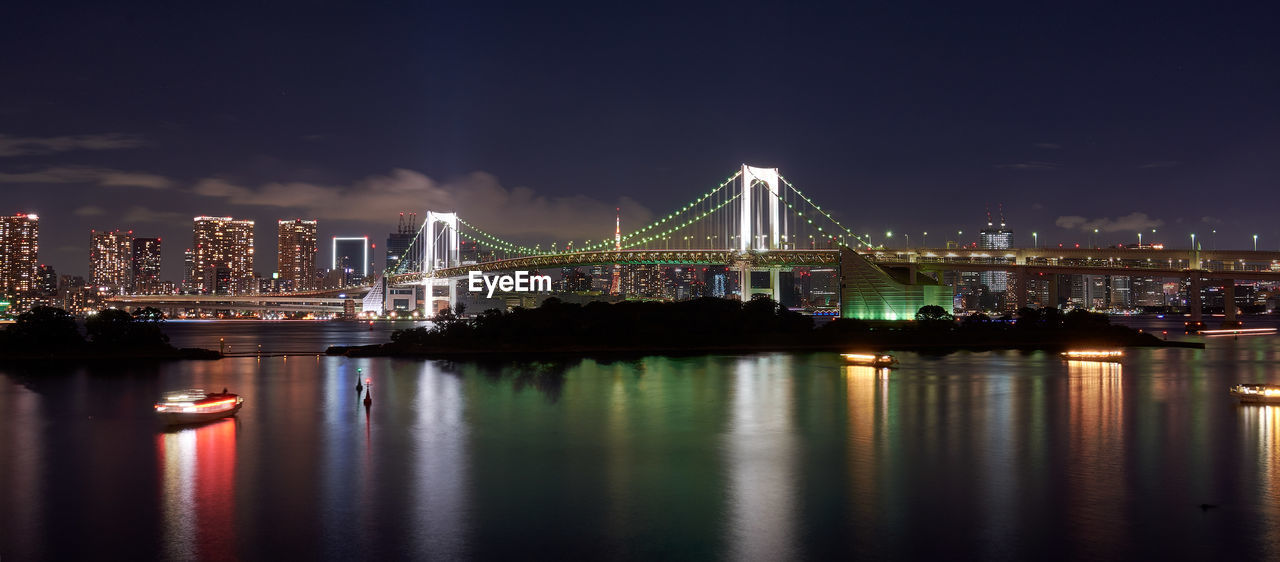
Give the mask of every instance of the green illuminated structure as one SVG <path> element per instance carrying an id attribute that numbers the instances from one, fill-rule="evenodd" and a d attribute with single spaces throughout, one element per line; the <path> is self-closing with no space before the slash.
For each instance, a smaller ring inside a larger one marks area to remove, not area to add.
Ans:
<path id="1" fill-rule="evenodd" d="M 840 250 L 840 277 L 841 317 L 868 320 L 912 320 L 920 307 L 927 305 L 938 305 L 949 311 L 952 307 L 952 293 L 950 288 L 927 276 L 921 275 L 912 275 L 910 271 L 883 269 L 846 247 Z"/>

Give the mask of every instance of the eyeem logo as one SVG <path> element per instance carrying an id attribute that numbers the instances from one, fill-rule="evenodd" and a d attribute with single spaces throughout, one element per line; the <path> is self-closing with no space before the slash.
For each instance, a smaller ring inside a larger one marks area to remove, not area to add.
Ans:
<path id="1" fill-rule="evenodd" d="M 471 270 L 469 274 L 469 290 L 473 292 L 479 292 L 487 289 L 487 298 L 491 298 L 495 290 L 523 292 L 532 292 L 541 291 L 550 292 L 552 288 L 551 277 L 544 275 L 533 275 L 523 270 L 516 271 L 514 275 L 505 275 L 485 276 L 481 271 Z"/>

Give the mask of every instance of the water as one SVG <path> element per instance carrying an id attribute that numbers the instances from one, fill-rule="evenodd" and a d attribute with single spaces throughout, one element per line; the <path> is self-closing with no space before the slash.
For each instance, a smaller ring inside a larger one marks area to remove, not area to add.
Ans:
<path id="1" fill-rule="evenodd" d="M 215 347 L 217 340 L 281 355 L 193 362 L 83 367 L 0 366 L 0 559 L 58 559 L 467 558 L 780 559 L 849 557 L 946 559 L 1280 557 L 1280 407 L 1237 405 L 1225 387 L 1239 381 L 1280 383 L 1280 337 L 1211 338 L 1208 349 L 1133 350 L 1120 365 L 1065 363 L 1041 352 L 958 353 L 936 358 L 901 352 L 902 367 L 888 374 L 842 365 L 835 354 L 772 354 L 506 365 L 314 356 L 325 345 L 384 341 L 388 327 L 333 323 L 205 323 L 167 325 L 176 344 Z M 150 405 L 164 389 L 229 387 L 247 399 L 237 419 L 171 432 L 156 430 Z M 373 407 L 366 413 L 354 390 L 357 367 L 373 382 Z"/>

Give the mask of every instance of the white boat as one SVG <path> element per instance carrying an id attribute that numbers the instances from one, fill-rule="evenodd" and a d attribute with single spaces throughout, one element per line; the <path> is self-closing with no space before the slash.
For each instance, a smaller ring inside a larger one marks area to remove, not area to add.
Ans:
<path id="1" fill-rule="evenodd" d="M 850 353 L 841 354 L 847 363 L 857 365 L 863 365 L 881 368 L 891 368 L 896 366 L 898 362 L 894 356 L 886 354 L 872 354 Z"/>
<path id="2" fill-rule="evenodd" d="M 1280 385 L 1262 384 L 1238 384 L 1229 388 L 1230 395 L 1240 398 L 1241 403 L 1280 403 Z"/>
<path id="3" fill-rule="evenodd" d="M 243 398 L 224 389 L 222 393 L 207 393 L 201 389 L 187 389 L 189 390 L 174 391 L 165 393 L 163 400 L 155 404 L 155 412 L 163 425 L 177 425 L 201 423 L 235 415 L 243 405 Z"/>
<path id="4" fill-rule="evenodd" d="M 1110 362 L 1118 362 L 1123 356 L 1123 350 L 1071 350 L 1060 353 L 1060 356 L 1064 359 L 1070 361 L 1087 361 Z"/>

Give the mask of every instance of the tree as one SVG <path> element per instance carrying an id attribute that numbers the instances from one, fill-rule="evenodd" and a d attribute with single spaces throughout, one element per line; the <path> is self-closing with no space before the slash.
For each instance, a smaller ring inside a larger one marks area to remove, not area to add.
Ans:
<path id="1" fill-rule="evenodd" d="M 147 320 L 135 320 L 135 316 L 119 309 L 110 308 L 98 312 L 87 319 L 85 323 L 86 332 L 91 343 L 96 346 L 114 348 L 139 348 L 167 346 L 168 337 L 161 332 L 157 321 Z"/>
<path id="2" fill-rule="evenodd" d="M 954 321 L 954 316 L 946 311 L 944 308 L 938 305 L 925 305 L 920 308 L 915 315 L 915 320 L 923 322 L 950 321 Z"/>
<path id="3" fill-rule="evenodd" d="M 62 308 L 39 306 L 19 315 L 14 325 L 5 331 L 8 346 L 14 350 L 24 352 L 57 350 L 69 347 L 78 347 L 84 344 L 84 339 L 81 335 L 73 317 Z"/>
<path id="4" fill-rule="evenodd" d="M 1017 319 L 1014 325 L 1019 328 L 1033 328 L 1038 326 L 1041 316 L 1039 311 L 1033 308 L 1027 307 L 1022 307 L 1016 311 Z"/>
<path id="5" fill-rule="evenodd" d="M 1084 309 L 1077 308 L 1072 310 L 1066 314 L 1063 320 L 1063 327 L 1070 330 L 1085 331 L 1103 329 L 1107 328 L 1110 324 L 1109 318 L 1104 314 L 1096 314 Z"/>

